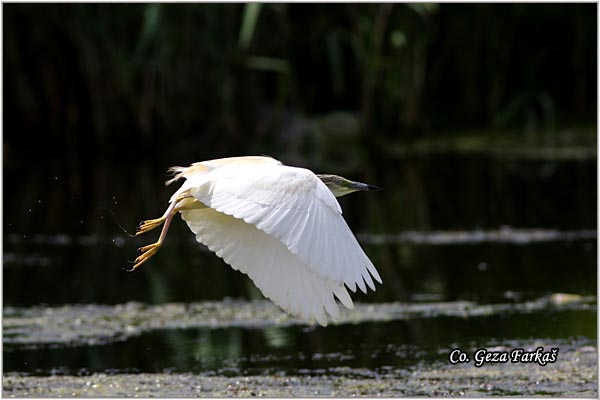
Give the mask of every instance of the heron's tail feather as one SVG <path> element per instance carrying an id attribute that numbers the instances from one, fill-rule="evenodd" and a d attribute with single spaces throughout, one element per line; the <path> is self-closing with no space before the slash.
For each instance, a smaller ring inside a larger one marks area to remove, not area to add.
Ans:
<path id="1" fill-rule="evenodd" d="M 168 185 L 183 178 L 188 178 L 193 175 L 199 174 L 203 174 L 210 171 L 212 168 L 208 167 L 208 166 L 201 162 L 197 162 L 187 167 L 175 166 L 169 168 L 168 173 L 175 176 L 171 179 L 166 181 L 165 184 Z"/>
<path id="2" fill-rule="evenodd" d="M 199 162 L 194 163 L 187 167 L 175 166 L 168 169 L 169 173 L 174 175 L 174 177 L 166 182 L 166 186 L 182 178 L 188 179 L 193 175 L 198 175 L 206 173 L 216 168 L 229 164 L 241 164 L 245 165 L 262 164 L 282 164 L 277 160 L 271 157 L 257 156 L 249 156 L 245 157 L 231 157 Z"/>
<path id="3" fill-rule="evenodd" d="M 186 167 L 176 166 L 172 166 L 174 167 L 170 167 L 167 171 L 168 174 L 173 176 L 174 177 L 170 179 L 165 182 L 165 185 L 169 185 L 174 182 L 180 179 L 184 176 L 183 173 L 186 169 Z"/>

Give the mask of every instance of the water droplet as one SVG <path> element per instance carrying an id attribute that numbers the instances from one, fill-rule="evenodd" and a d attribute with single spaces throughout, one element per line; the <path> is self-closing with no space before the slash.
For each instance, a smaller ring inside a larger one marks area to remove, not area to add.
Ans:
<path id="1" fill-rule="evenodd" d="M 32 212 L 32 211 L 31 207 L 29 210 L 28 208 L 28 212 Z"/>
<path id="2" fill-rule="evenodd" d="M 42 202 L 41 198 L 39 201 L 38 199 L 38 203 L 41 204 Z"/>
<path id="3" fill-rule="evenodd" d="M 59 179 L 56 175 L 54 178 L 54 180 L 58 180 Z"/>

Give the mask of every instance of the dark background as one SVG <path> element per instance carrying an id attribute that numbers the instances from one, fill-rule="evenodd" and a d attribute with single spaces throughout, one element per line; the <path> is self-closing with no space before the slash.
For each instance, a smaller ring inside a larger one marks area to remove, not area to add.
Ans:
<path id="1" fill-rule="evenodd" d="M 174 187 L 164 188 L 167 167 L 228 156 L 268 154 L 289 165 L 305 166 L 322 173 L 334 173 L 383 187 L 383 192 L 356 194 L 341 200 L 345 216 L 355 233 L 393 234 L 407 230 L 497 229 L 503 227 L 571 230 L 596 229 L 597 5 L 591 4 L 386 4 L 3 4 L 3 210 L 5 304 L 142 301 L 189 301 L 203 297 L 238 296 L 252 290 L 243 276 L 221 266 L 215 256 L 202 253 L 182 222 L 175 222 L 164 249 L 140 273 L 124 275 L 122 269 L 135 255 L 135 247 L 155 241 L 154 235 L 133 239 L 123 236 L 111 213 L 131 232 L 140 220 L 161 216 Z M 484 262 L 511 267 L 488 270 L 485 280 L 498 290 L 595 291 L 591 279 L 594 245 L 578 252 L 527 249 L 524 255 L 502 245 L 460 250 L 389 246 L 365 249 L 385 277 L 384 289 L 368 300 L 394 300 L 413 290 L 443 293 L 450 298 L 460 297 L 468 287 L 485 296 L 477 266 Z M 199 294 L 190 275 L 209 261 L 220 265 L 196 274 L 212 286 Z M 553 265 L 555 273 L 538 280 L 543 265 Z M 566 267 L 573 263 L 590 267 L 570 274 Z M 525 280 L 512 279 L 511 271 L 525 274 Z"/>

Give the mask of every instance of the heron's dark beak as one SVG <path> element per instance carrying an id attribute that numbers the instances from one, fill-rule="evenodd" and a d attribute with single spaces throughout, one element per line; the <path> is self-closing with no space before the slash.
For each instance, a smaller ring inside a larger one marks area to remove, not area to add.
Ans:
<path id="1" fill-rule="evenodd" d="M 383 190 L 379 187 L 359 182 L 349 181 L 347 186 L 348 188 L 353 190 L 368 191 L 372 191 Z"/>

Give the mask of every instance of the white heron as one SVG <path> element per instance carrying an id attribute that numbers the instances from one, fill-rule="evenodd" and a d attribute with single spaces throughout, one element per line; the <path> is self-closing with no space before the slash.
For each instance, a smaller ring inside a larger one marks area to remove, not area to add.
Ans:
<path id="1" fill-rule="evenodd" d="M 141 248 L 132 270 L 136 269 L 151 258 L 162 245 L 173 217 L 179 212 L 198 240 L 233 268 L 249 276 L 262 293 L 285 311 L 311 323 L 315 320 L 323 326 L 327 325 L 328 315 L 337 320 L 340 314 L 335 297 L 347 308 L 354 308 L 346 288 L 355 293 L 357 285 L 365 294 L 368 287 L 375 291 L 374 279 L 382 284 L 380 275 L 360 246 L 342 216 L 342 210 L 336 198 L 358 190 L 378 190 L 373 186 L 332 175 L 316 175 L 308 169 L 286 166 L 273 158 L 260 156 L 226 158 L 197 162 L 188 167 L 174 167 L 169 170 L 175 175 L 167 184 L 184 178 L 186 182 L 170 197 L 170 204 L 162 217 L 141 222 L 136 237 L 165 223 L 157 242 Z"/>

